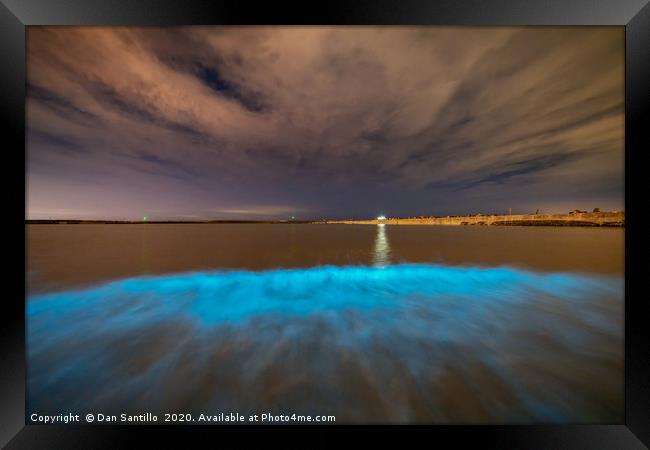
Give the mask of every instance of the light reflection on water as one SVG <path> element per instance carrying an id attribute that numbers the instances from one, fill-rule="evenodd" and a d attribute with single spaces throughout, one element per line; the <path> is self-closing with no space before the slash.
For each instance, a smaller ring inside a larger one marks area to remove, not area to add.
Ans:
<path id="1" fill-rule="evenodd" d="M 435 422 L 442 423 L 615 422 L 622 418 L 623 371 L 622 366 L 622 311 L 623 283 L 620 277 L 531 272 L 508 267 L 486 268 L 415 264 L 389 265 L 390 250 L 384 227 L 377 227 L 374 266 L 325 266 L 302 269 L 200 272 L 126 279 L 82 289 L 35 295 L 28 298 L 28 410 L 42 413 L 77 412 L 209 412 L 335 414 L 338 422 Z"/>
<path id="2" fill-rule="evenodd" d="M 386 235 L 385 224 L 377 224 L 377 233 L 375 239 L 373 258 L 374 266 L 379 267 L 383 267 L 390 263 L 390 245 L 388 239 Z"/>

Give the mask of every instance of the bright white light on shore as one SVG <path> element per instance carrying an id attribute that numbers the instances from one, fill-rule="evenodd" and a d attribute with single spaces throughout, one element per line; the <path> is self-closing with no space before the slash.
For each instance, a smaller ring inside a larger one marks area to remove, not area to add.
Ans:
<path id="1" fill-rule="evenodd" d="M 376 220 L 386 220 L 386 216 L 382 215 L 381 215 L 377 217 Z"/>

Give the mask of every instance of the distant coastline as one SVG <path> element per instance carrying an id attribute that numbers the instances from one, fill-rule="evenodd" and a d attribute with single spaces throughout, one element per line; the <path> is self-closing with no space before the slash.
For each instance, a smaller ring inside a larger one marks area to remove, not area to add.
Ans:
<path id="1" fill-rule="evenodd" d="M 366 220 L 348 220 L 328 221 L 324 223 L 333 224 L 366 224 L 407 225 L 431 225 L 454 226 L 571 226 L 594 227 L 625 227 L 625 215 L 623 211 L 603 212 L 597 211 L 593 212 L 573 211 L 569 213 L 547 214 L 532 214 L 478 215 L 434 217 L 391 218 Z"/>
<path id="2" fill-rule="evenodd" d="M 62 219 L 26 220 L 25 224 L 350 224 L 373 225 L 383 224 L 390 225 L 432 225 L 455 226 L 566 226 L 601 227 L 625 227 L 625 215 L 623 211 L 597 212 L 574 211 L 569 213 L 545 214 L 524 214 L 486 215 L 480 214 L 474 215 L 437 217 L 431 216 L 409 217 L 388 217 L 384 219 L 313 220 L 215 220 L 193 221 L 158 221 L 152 220 L 138 221 Z"/>

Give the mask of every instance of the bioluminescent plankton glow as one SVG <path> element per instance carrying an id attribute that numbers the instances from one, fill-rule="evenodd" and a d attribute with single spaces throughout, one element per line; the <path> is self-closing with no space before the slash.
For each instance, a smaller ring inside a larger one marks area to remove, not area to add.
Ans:
<path id="1" fill-rule="evenodd" d="M 584 417 L 581 407 L 598 417 L 617 417 L 619 384 L 573 379 L 556 372 L 564 364 L 583 368 L 581 374 L 608 375 L 618 361 L 614 349 L 621 343 L 622 279 L 615 277 L 595 277 L 558 273 L 537 273 L 507 268 L 453 267 L 409 264 L 376 267 L 356 266 L 261 271 L 220 271 L 125 279 L 83 289 L 30 296 L 27 306 L 30 404 L 33 410 L 55 411 L 62 399 L 73 409 L 116 411 L 125 406 L 161 411 L 181 403 L 190 411 L 231 409 L 244 412 L 298 408 L 336 413 L 340 421 L 427 421 L 452 422 L 460 418 L 449 389 L 454 383 L 463 388 L 455 394 L 470 397 L 482 407 L 462 421 L 562 422 Z M 390 384 L 398 376 L 405 384 Z M 547 394 L 563 391 L 563 398 Z M 548 375 L 539 379 L 539 370 Z"/>

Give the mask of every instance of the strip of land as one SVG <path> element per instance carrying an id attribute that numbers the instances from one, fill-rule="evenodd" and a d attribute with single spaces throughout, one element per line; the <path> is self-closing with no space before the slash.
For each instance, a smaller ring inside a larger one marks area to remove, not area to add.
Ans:
<path id="1" fill-rule="evenodd" d="M 80 220 L 76 219 L 64 220 L 26 220 L 26 224 L 247 224 L 356 224 L 375 225 L 379 224 L 396 225 L 438 225 L 461 226 L 469 225 L 480 226 L 576 226 L 599 227 L 625 227 L 625 215 L 623 211 L 603 212 L 593 212 L 575 211 L 570 213 L 546 214 L 481 215 L 483 214 L 460 216 L 428 217 L 413 217 L 373 219 L 323 220 L 319 221 L 301 220 L 268 220 L 264 221 L 244 220 L 216 220 L 194 221 L 156 221 L 152 220 L 142 221 L 92 220 Z"/>
<path id="2" fill-rule="evenodd" d="M 623 211 L 616 211 L 612 212 L 577 212 L 554 214 L 528 214 L 498 215 L 481 215 L 430 217 L 389 218 L 382 219 L 325 221 L 329 224 L 363 224 L 412 225 L 437 225 L 464 226 L 468 225 L 477 226 L 572 226 L 595 227 L 625 227 L 625 216 Z"/>

